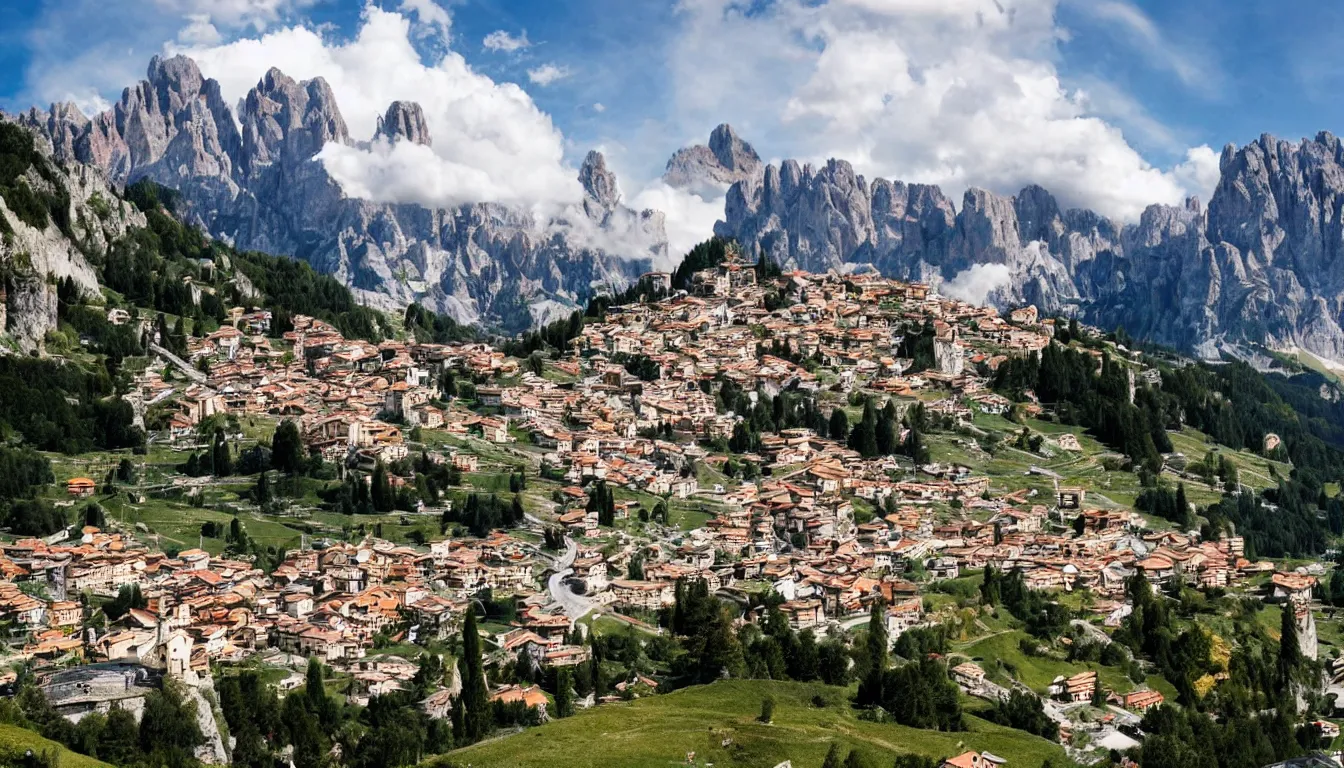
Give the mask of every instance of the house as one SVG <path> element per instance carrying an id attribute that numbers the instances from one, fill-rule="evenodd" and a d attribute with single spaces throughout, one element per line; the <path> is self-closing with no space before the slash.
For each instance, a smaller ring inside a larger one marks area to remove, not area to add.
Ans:
<path id="1" fill-rule="evenodd" d="M 1062 676 L 1056 678 L 1049 687 L 1048 692 L 1054 697 L 1074 702 L 1086 702 L 1092 699 L 1097 688 L 1098 678 L 1097 672 L 1089 670 L 1074 675 L 1066 679 Z"/>
<path id="2" fill-rule="evenodd" d="M 1155 706 L 1161 705 L 1164 701 L 1163 693 L 1153 690 L 1136 690 L 1115 697 L 1120 705 L 1129 710 L 1142 713 Z"/>
<path id="3" fill-rule="evenodd" d="M 944 759 L 938 768 L 985 768 L 983 757 L 979 752 L 969 751 L 956 756 Z"/>
<path id="4" fill-rule="evenodd" d="M 1056 506 L 1060 509 L 1080 509 L 1084 502 L 1086 493 L 1083 488 L 1075 487 L 1059 487 L 1056 492 Z"/>
<path id="5" fill-rule="evenodd" d="M 779 606 L 788 618 L 791 629 L 798 631 L 815 627 L 823 623 L 825 619 L 825 615 L 822 601 L 817 599 L 809 599 L 785 602 Z"/>
<path id="6" fill-rule="evenodd" d="M 983 668 L 972 662 L 965 662 L 952 668 L 951 673 L 955 681 L 961 686 L 968 689 L 977 689 L 984 683 L 986 674 Z"/>
<path id="7" fill-rule="evenodd" d="M 1310 723 L 1309 724 L 1317 728 L 1322 738 L 1328 740 L 1332 740 L 1339 737 L 1341 733 L 1341 729 L 1338 724 L 1324 720 L 1317 720 Z"/>
<path id="8" fill-rule="evenodd" d="M 1275 572 L 1272 577 L 1272 597 L 1277 601 L 1290 601 L 1298 603 L 1310 603 L 1312 590 L 1316 584 L 1316 579 L 1312 576 L 1294 573 Z"/>
<path id="9" fill-rule="evenodd" d="M 452 702 L 455 697 L 450 689 L 441 689 L 420 702 L 420 706 L 427 716 L 433 719 L 447 719 L 451 713 Z"/>
<path id="10" fill-rule="evenodd" d="M 616 580 L 611 582 L 612 602 L 616 606 L 655 611 L 665 606 L 672 605 L 675 601 L 674 585 L 669 582 L 660 582 L 629 580 Z"/>
<path id="11" fill-rule="evenodd" d="M 527 708 L 537 709 L 542 721 L 547 719 L 546 709 L 547 705 L 547 699 L 540 687 L 535 685 L 524 688 L 517 685 L 508 685 L 490 694 L 490 702 L 498 701 L 507 704 L 518 702 L 524 703 Z"/>
<path id="12" fill-rule="evenodd" d="M 74 601 L 59 601 L 52 604 L 48 613 L 48 620 L 51 626 L 56 628 L 77 627 L 81 624 L 83 612 L 81 604 Z"/>
<path id="13" fill-rule="evenodd" d="M 67 492 L 70 497 L 77 498 L 85 498 L 94 495 L 96 488 L 96 484 L 94 480 L 84 477 L 71 478 L 67 483 Z"/>

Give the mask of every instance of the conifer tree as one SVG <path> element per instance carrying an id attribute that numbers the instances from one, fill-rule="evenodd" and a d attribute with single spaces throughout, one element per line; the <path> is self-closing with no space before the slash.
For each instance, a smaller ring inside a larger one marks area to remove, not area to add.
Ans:
<path id="1" fill-rule="evenodd" d="M 228 476 L 232 474 L 232 460 L 230 450 L 222 429 L 217 429 L 214 434 L 211 453 L 213 474 L 217 476 Z"/>
<path id="2" fill-rule="evenodd" d="M 1295 670 L 1300 666 L 1302 658 L 1297 631 L 1296 613 L 1292 601 L 1283 604 L 1281 616 L 1281 633 L 1278 666 L 1281 681 L 1286 684 Z"/>
<path id="3" fill-rule="evenodd" d="M 556 707 L 556 716 L 562 718 L 568 717 L 573 714 L 573 678 L 571 670 L 567 667 L 561 667 L 557 674 L 557 686 L 555 695 Z"/>
<path id="4" fill-rule="evenodd" d="M 370 493 L 372 505 L 377 512 L 388 513 L 394 509 L 395 497 L 390 484 L 385 466 L 380 460 L 375 466 L 371 481 Z"/>
<path id="5" fill-rule="evenodd" d="M 302 470 L 304 464 L 303 445 L 297 426 L 292 420 L 286 419 L 278 427 L 272 439 L 271 467 L 278 471 L 294 474 Z"/>
<path id="6" fill-rule="evenodd" d="M 844 443 L 847 441 L 849 434 L 849 423 L 847 413 L 841 408 L 835 408 L 832 412 L 829 422 L 829 437 L 837 442 Z"/>
<path id="7" fill-rule="evenodd" d="M 475 605 L 470 605 L 466 612 L 463 631 L 463 680 L 460 701 L 463 707 L 463 726 L 466 743 L 474 743 L 487 735 L 492 725 L 483 666 L 481 642 L 477 624 Z"/>

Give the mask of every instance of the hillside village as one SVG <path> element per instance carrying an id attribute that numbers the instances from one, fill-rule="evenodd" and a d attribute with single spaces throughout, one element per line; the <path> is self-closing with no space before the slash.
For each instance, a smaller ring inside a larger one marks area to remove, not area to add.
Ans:
<path id="1" fill-rule="evenodd" d="M 1239 594 L 1290 612 L 1303 656 L 1320 656 L 1314 592 L 1325 568 L 1257 558 L 1236 534 L 1212 540 L 1135 508 L 1116 455 L 1027 392 L 1020 401 L 995 391 L 994 374 L 1006 361 L 1038 355 L 1064 332 L 1102 368 L 1103 358 L 1122 364 L 1131 388 L 1161 385 L 1161 374 L 1121 344 L 1079 346 L 1079 334 L 1027 307 L 1005 315 L 940 295 L 929 287 L 866 274 L 765 273 L 730 249 L 723 261 L 687 275 L 649 274 L 640 284 L 647 300 L 611 305 L 585 320 L 555 355 L 510 355 L 486 341 L 443 343 L 348 340 L 331 324 L 299 314 L 277 335 L 270 311 L 235 307 L 219 330 L 189 338 L 184 356 L 167 352 L 135 375 L 130 399 L 151 440 L 149 457 L 127 454 L 134 476 L 148 478 L 155 455 L 191 463 L 194 472 L 156 472 L 153 480 L 110 481 L 85 464 L 56 458 L 56 505 L 76 512 L 103 503 L 110 513 L 46 537 L 5 536 L 0 543 L 0 618 L 10 631 L 9 660 L 30 667 L 59 711 L 73 718 L 143 694 L 136 684 L 91 686 L 71 695 L 71 669 L 144 669 L 202 685 L 233 668 L 272 668 L 282 691 L 301 685 L 304 658 L 316 657 L 340 676 L 353 703 L 409 687 L 418 665 L 386 649 L 446 641 L 461 633 L 464 613 L 480 604 L 491 699 L 522 702 L 545 720 L 556 699 L 535 683 L 500 673 L 526 655 L 542 670 L 593 664 L 592 632 L 658 637 L 683 585 L 697 582 L 741 608 L 737 623 L 765 622 L 767 594 L 793 631 L 842 640 L 880 616 L 890 649 L 910 630 L 943 627 L 963 641 L 946 654 L 951 675 L 965 694 L 998 704 L 1020 687 L 1041 698 L 1072 758 L 1085 763 L 1133 746 L 1140 715 L 1176 695 L 1154 668 L 1145 683 L 1066 656 L 1069 643 L 1107 642 L 1134 609 L 1133 580 L 1140 576 L 1154 588 Z M 999 634 L 1024 635 L 1001 608 L 967 616 L 954 584 L 976 591 L 987 573 L 1016 574 L 1027 588 L 1077 609 L 1043 680 L 1030 679 L 971 649 Z M 314 495 L 277 504 L 266 495 L 215 504 L 218 434 L 235 467 L 259 444 L 277 453 L 282 428 L 299 435 L 305 466 L 259 474 L 279 497 L 285 476 L 324 466 L 334 487 L 351 488 L 348 504 Z M 221 511 L 233 528 L 175 546 L 135 511 L 158 500 Z M 657 694 L 668 669 L 632 672 L 580 707 Z M 1213 488 L 1188 467 L 1203 456 L 1167 452 L 1159 472 L 1168 481 Z M 419 704 L 430 718 L 446 718 L 462 684 L 452 674 Z M 293 536 L 271 559 L 247 535 L 279 523 Z M 112 308 L 107 320 L 157 334 L 152 322 Z M 943 756 L 956 768 L 1002 759 L 974 752 Z M 113 617 L 105 606 L 131 594 L 131 605 Z M 227 751 L 212 747 L 197 756 L 223 763 Z M 868 429 L 876 454 L 851 436 Z M 1225 672 L 1195 682 L 1207 690 Z"/>

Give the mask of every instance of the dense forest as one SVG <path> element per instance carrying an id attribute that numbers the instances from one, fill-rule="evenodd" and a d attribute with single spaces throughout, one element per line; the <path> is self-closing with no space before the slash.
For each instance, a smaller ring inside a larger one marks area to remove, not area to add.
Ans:
<path id="1" fill-rule="evenodd" d="M 1260 373 L 1244 363 L 1172 365 L 1154 358 L 1143 358 L 1161 372 L 1160 387 L 1134 380 L 1130 362 L 1115 357 L 1099 340 L 1070 327 L 1061 337 L 1080 342 L 1081 348 L 1052 342 L 1039 355 L 1010 359 L 999 366 L 994 376 L 994 389 L 1020 402 L 1031 395 L 1050 408 L 1061 422 L 1088 427 L 1105 445 L 1129 457 L 1144 484 L 1136 506 L 1187 528 L 1195 526 L 1182 490 L 1158 481 L 1165 455 L 1174 450 L 1167 432 L 1189 426 L 1204 432 L 1221 445 L 1261 453 L 1266 434 L 1277 434 L 1282 441 L 1272 457 L 1292 462 L 1291 474 L 1258 496 L 1239 484 L 1236 468 L 1212 446 L 1208 456 L 1188 458 L 1188 471 L 1212 484 L 1219 479 L 1228 495 L 1206 511 L 1205 535 L 1215 537 L 1232 530 L 1245 537 L 1250 554 L 1272 557 L 1317 554 L 1325 550 L 1330 532 L 1344 532 L 1344 504 L 1325 495 L 1325 483 L 1338 483 L 1344 476 L 1344 406 L 1332 398 L 1321 398 L 1320 391 L 1334 386 L 1314 372 L 1290 377 Z"/>
<path id="2" fill-rule="evenodd" d="M 1132 368 L 1105 353 L 1100 362 L 1087 349 L 1074 349 L 1052 342 L 1038 355 L 1009 359 L 1000 365 L 994 376 L 994 388 L 1017 401 L 1023 401 L 1030 390 L 1043 405 L 1052 406 L 1060 422 L 1087 427 L 1105 444 L 1129 457 L 1135 464 L 1155 473 L 1161 465 L 1161 454 L 1172 450 L 1166 430 L 1170 425 L 1162 416 L 1169 412 L 1162 392 L 1146 386 L 1136 386 L 1131 400 Z"/>

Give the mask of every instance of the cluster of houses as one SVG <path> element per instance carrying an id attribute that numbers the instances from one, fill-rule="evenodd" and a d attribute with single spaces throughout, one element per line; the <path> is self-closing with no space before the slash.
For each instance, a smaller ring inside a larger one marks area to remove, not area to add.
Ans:
<path id="1" fill-rule="evenodd" d="M 78 539 L 52 544 L 37 538 L 0 544 L 0 620 L 25 641 L 19 654 L 41 667 L 100 662 L 134 663 L 184 676 L 205 673 L 212 663 L 238 663 L 259 654 L 289 654 L 317 658 L 352 675 L 356 699 L 408 686 L 416 665 L 369 654 L 384 639 L 411 640 L 445 636 L 458 631 L 469 601 L 485 588 L 516 597 L 516 618 L 508 629 L 485 636 L 493 661 L 507 663 L 525 648 L 542 667 L 576 664 L 588 660 L 588 648 L 569 644 L 574 621 L 546 608 L 549 598 L 538 588 L 534 545 L 500 532 L 478 541 L 437 541 L 426 551 L 375 539 L 295 552 L 268 574 L 251 563 L 193 549 L 170 555 L 149 549 L 129 535 L 85 527 Z M 126 587 L 134 587 L 143 603 L 124 606 L 118 616 L 109 606 Z M 535 690 L 523 698 L 536 704 Z"/>
<path id="2" fill-rule="evenodd" d="M 1227 587 L 1269 575 L 1270 595 L 1296 613 L 1305 653 L 1317 653 L 1310 601 L 1315 577 L 1248 560 L 1240 537 L 1201 542 L 1197 535 L 1151 530 L 1130 510 L 1089 508 L 1084 488 L 1057 487 L 1053 497 L 991 491 L 990 479 L 964 466 L 889 456 L 867 457 L 812 427 L 796 426 L 762 434 L 751 452 L 728 455 L 724 448 L 751 416 L 724 399 L 725 388 L 746 397 L 754 410 L 785 391 L 843 403 L 852 392 L 886 393 L 902 404 L 921 402 L 933 417 L 965 425 L 978 415 L 1042 410 L 1036 402 L 1015 405 L 988 389 L 987 375 L 1008 358 L 1038 352 L 1052 341 L 1054 326 L 1031 306 L 1008 314 L 939 296 L 927 286 L 872 276 L 792 273 L 762 284 L 751 267 L 734 259 L 693 276 L 688 290 L 672 292 L 668 274 L 649 276 L 670 295 L 653 302 L 614 307 L 581 328 L 562 355 L 539 370 L 484 344 L 351 341 L 326 322 L 299 315 L 280 339 L 270 337 L 270 313 L 234 311 L 231 324 L 188 343 L 187 358 L 207 373 L 182 382 L 151 368 L 136 379 L 140 403 L 173 403 L 167 430 L 174 440 L 194 445 L 201 422 L 219 414 L 294 420 L 308 449 L 353 469 L 403 459 L 414 427 L 500 444 L 525 443 L 545 480 L 555 483 L 553 507 L 533 511 L 570 538 L 570 577 L 590 609 L 619 613 L 638 625 L 674 602 L 678 581 L 699 580 L 725 598 L 773 589 L 792 628 L 830 633 L 883 602 L 890 641 L 930 620 L 920 584 L 975 569 L 1019 570 L 1028 589 L 1089 592 L 1086 608 L 1109 627 L 1129 613 L 1124 584 L 1137 573 L 1159 586 L 1176 579 L 1201 588 Z M 173 554 L 149 550 L 130 534 L 89 528 L 65 542 L 26 539 L 0 544 L 0 617 L 26 636 L 23 655 L 37 661 L 133 661 L 183 674 L 261 654 L 313 655 L 352 674 L 357 699 L 408 686 L 415 665 L 369 652 L 386 638 L 413 640 L 456 632 L 468 604 L 484 589 L 513 601 L 515 619 L 490 639 L 490 663 L 507 664 L 525 654 L 542 667 L 585 663 L 590 651 L 572 640 L 576 616 L 548 580 L 555 559 L 527 538 L 500 532 L 410 546 L 374 539 L 294 551 L 273 571 L 196 549 Z M 1069 703 L 1094 700 L 1098 675 L 1082 671 L 1056 681 L 1047 693 Z M 933 366 L 921 370 L 899 354 L 905 333 L 933 333 Z M 135 584 L 144 602 L 113 618 L 96 607 Z M 1112 703 L 1139 713 L 1163 701 L 1160 692 L 1111 693 Z M 545 708 L 540 689 L 512 686 L 496 689 L 494 697 Z M 968 661 L 951 672 L 968 691 L 985 688 L 985 671 Z M 468 474 L 480 470 L 478 457 L 465 450 L 437 458 Z M 946 762 L 955 768 L 983 768 L 999 758 L 971 751 Z M 623 489 L 607 528 L 596 488 Z M 422 704 L 431 713 L 445 714 L 456 691 L 445 687 Z M 1076 435 L 1051 435 L 1050 450 L 1081 452 Z M 94 481 L 76 477 L 67 489 L 74 498 L 94 493 Z M 477 382 L 470 397 L 443 388 L 446 378 Z M 669 505 L 697 522 L 679 525 L 666 516 Z"/>

